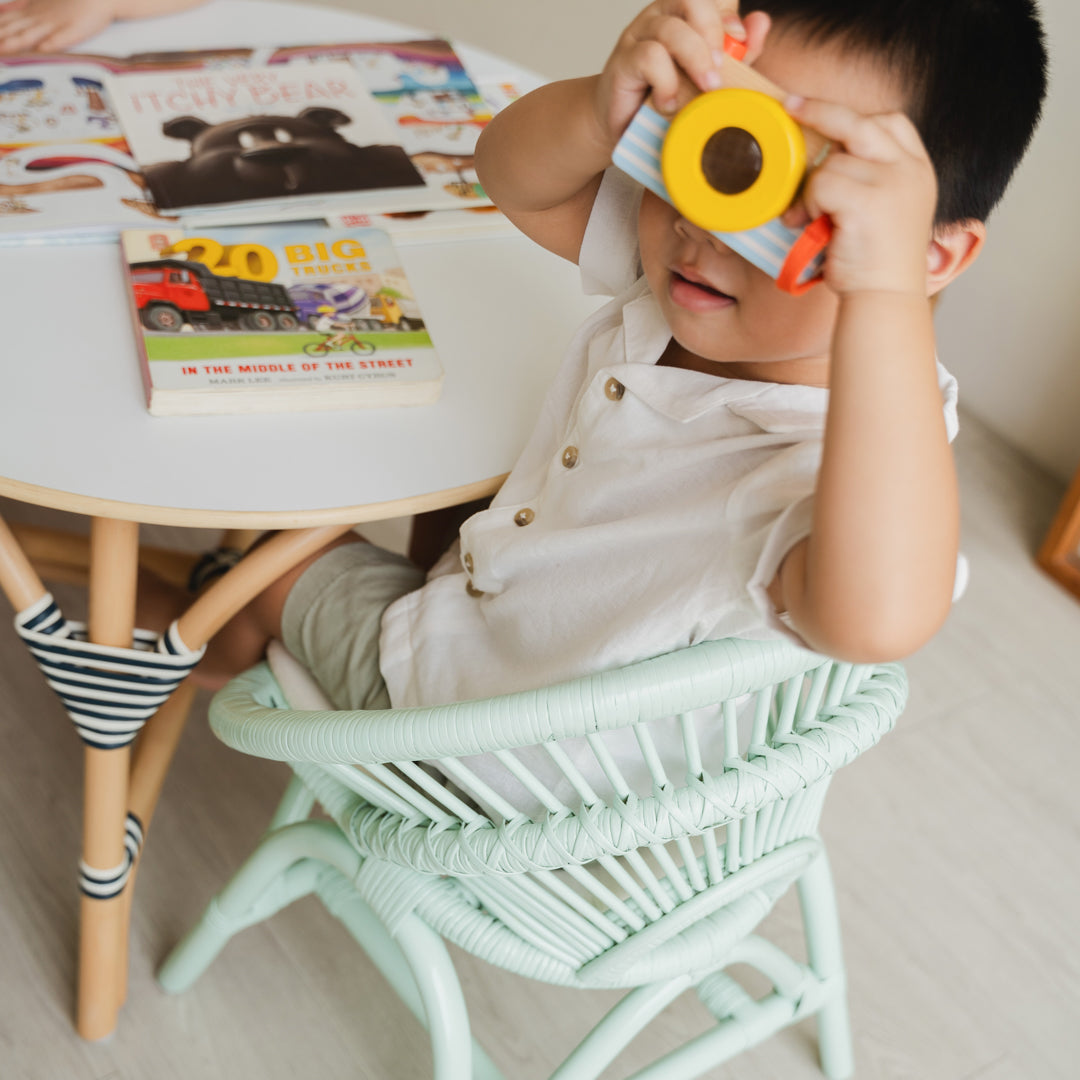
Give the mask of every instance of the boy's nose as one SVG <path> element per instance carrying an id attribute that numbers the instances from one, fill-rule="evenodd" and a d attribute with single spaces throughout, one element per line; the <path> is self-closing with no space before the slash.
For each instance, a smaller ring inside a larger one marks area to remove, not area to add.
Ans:
<path id="1" fill-rule="evenodd" d="M 721 239 L 714 234 L 694 224 L 681 215 L 676 218 L 674 229 L 677 235 L 684 239 L 697 243 L 707 243 L 720 252 L 727 252 L 731 250 Z"/>

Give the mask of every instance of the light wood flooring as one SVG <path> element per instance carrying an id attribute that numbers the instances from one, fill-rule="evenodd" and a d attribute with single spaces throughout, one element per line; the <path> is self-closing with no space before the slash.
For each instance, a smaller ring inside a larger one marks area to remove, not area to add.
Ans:
<path id="1" fill-rule="evenodd" d="M 1080 1066 L 1080 605 L 1034 567 L 1031 556 L 1052 515 L 1062 488 L 968 417 L 957 445 L 964 495 L 964 546 L 973 568 L 972 585 L 944 631 L 908 664 L 914 693 L 897 730 L 880 747 L 836 777 L 822 823 L 838 884 L 850 980 L 859 1080 L 1075 1080 Z M 3 619 L 0 629 L 0 1079 L 5 1080 L 385 1080 L 418 1080 L 431 1072 L 423 1034 L 339 926 L 311 899 L 236 938 L 191 992 L 173 999 L 156 987 L 153 969 L 256 840 L 286 779 L 284 767 L 240 756 L 218 745 L 204 725 L 205 701 L 200 703 L 168 781 L 139 876 L 131 955 L 130 996 L 114 1038 L 104 1044 L 84 1044 L 72 1031 L 80 780 L 80 748 L 58 706 Z M 476 1030 L 510 1080 L 544 1078 L 613 998 L 533 985 L 458 955 Z M 746 1054 L 714 1075 L 733 1080 L 809 1080 L 818 1076 L 812 1025 L 802 1025 Z M 623 1075 L 703 1018 L 688 1000 L 675 1006 L 611 1075 Z M 795 905 L 785 901 L 764 928 L 782 944 L 795 937 Z M 82 603 L 77 589 L 56 589 L 72 614 Z M 26 517 L 14 504 L 1 504 L 0 514 Z"/>

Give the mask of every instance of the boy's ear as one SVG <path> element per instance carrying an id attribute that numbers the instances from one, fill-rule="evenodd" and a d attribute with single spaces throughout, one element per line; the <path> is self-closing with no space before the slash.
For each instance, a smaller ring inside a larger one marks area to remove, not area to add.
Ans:
<path id="1" fill-rule="evenodd" d="M 927 262 L 927 294 L 932 297 L 967 269 L 974 261 L 982 249 L 986 236 L 986 223 L 973 219 L 962 222 L 936 228 L 928 247 Z"/>

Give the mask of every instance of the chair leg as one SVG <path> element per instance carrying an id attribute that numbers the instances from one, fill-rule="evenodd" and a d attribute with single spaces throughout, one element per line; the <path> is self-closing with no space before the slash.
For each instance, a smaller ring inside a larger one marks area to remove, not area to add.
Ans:
<path id="1" fill-rule="evenodd" d="M 315 796 L 297 776 L 293 775 L 281 799 L 268 828 L 268 832 L 272 832 L 284 826 L 309 818 L 315 802 Z"/>
<path id="2" fill-rule="evenodd" d="M 472 1080 L 472 1042 L 466 1005 L 453 965 L 442 939 L 415 915 L 409 915 L 395 930 L 395 940 L 405 957 L 417 986 L 425 1012 L 434 1061 L 433 1080 Z"/>
<path id="3" fill-rule="evenodd" d="M 300 897 L 314 891 L 324 864 L 329 864 L 351 878 L 359 871 L 360 858 L 335 826 L 327 822 L 303 821 L 268 834 L 219 895 L 210 902 L 199 921 L 172 950 L 158 972 L 158 981 L 167 992 L 176 993 L 186 990 L 205 970 L 232 936 L 244 928 L 264 919 Z"/>
<path id="4" fill-rule="evenodd" d="M 823 850 L 797 882 L 807 947 L 809 965 L 819 979 L 831 981 L 837 989 L 817 1014 L 819 1049 L 822 1070 L 830 1080 L 846 1080 L 854 1074 L 854 1055 L 845 981 L 845 972 L 835 891 L 827 858 Z"/>
<path id="5" fill-rule="evenodd" d="M 551 1076 L 549 1080 L 594 1080 L 645 1026 L 673 1001 L 694 984 L 691 978 L 684 976 L 632 989 L 619 1000 Z"/>
<path id="6" fill-rule="evenodd" d="M 471 1038 L 466 1006 L 453 965 L 442 939 L 415 915 L 407 916 L 391 934 L 349 882 L 331 874 L 320 882 L 319 895 L 327 909 L 342 922 L 420 1024 L 430 1032 L 436 1080 L 503 1080 L 503 1076 L 477 1041 Z"/>

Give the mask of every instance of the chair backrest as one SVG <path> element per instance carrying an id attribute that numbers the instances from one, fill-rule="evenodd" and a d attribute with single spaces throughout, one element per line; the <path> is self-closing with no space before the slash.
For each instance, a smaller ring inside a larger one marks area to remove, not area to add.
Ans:
<path id="1" fill-rule="evenodd" d="M 361 852 L 378 862 L 430 875 L 459 877 L 479 904 L 533 954 L 524 973 L 543 958 L 547 979 L 597 986 L 636 985 L 697 965 L 705 969 L 751 929 L 818 853 L 817 825 L 830 776 L 889 731 L 904 704 L 907 683 L 899 665 L 863 666 L 837 663 L 781 642 L 715 641 L 543 690 L 432 708 L 358 712 L 291 710 L 267 667 L 257 668 L 218 694 L 211 707 L 211 724 L 224 742 L 243 751 L 294 763 L 293 767 Z"/>

